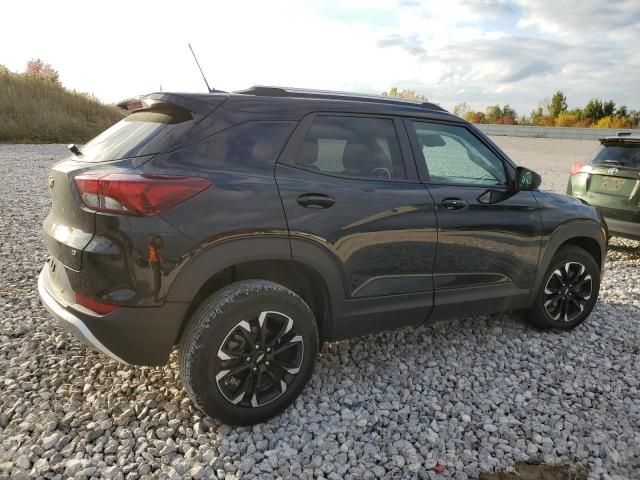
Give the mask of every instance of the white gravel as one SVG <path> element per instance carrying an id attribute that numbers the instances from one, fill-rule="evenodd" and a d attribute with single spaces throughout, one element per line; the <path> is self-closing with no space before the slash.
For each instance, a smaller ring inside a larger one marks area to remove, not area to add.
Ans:
<path id="1" fill-rule="evenodd" d="M 0 324 L 0 478 L 254 478 L 421 478 L 477 478 L 480 472 L 512 468 L 516 461 L 568 462 L 589 468 L 591 478 L 640 478 L 640 243 L 614 239 L 608 258 L 608 268 L 599 303 L 588 322 L 571 333 L 540 333 L 514 314 L 475 317 L 361 338 L 325 347 L 309 386 L 285 414 L 253 428 L 233 428 L 216 424 L 195 411 L 179 383 L 175 359 L 165 368 L 139 368 L 122 366 L 89 350 L 60 330 L 39 303 L 35 287 L 37 275 L 46 255 L 39 229 L 50 205 L 46 182 L 49 165 L 66 154 L 64 146 L 0 145 Z M 570 164 L 594 148 L 594 142 L 505 138 L 495 138 L 517 160 L 546 176 L 544 185 L 563 192 Z M 447 466 L 443 473 L 434 473 L 436 463 Z"/>

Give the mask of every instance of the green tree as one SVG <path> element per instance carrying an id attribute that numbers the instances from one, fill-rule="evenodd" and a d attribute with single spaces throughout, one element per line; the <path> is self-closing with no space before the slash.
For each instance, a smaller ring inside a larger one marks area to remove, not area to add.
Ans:
<path id="1" fill-rule="evenodd" d="M 472 111 L 470 107 L 466 102 L 463 102 L 456 105 L 455 106 L 453 110 L 453 114 L 459 117 L 464 118 L 465 118 L 468 113 Z"/>
<path id="2" fill-rule="evenodd" d="M 616 104 L 613 100 L 610 100 L 603 103 L 603 110 L 604 116 L 613 116 L 615 112 L 615 108 Z"/>
<path id="3" fill-rule="evenodd" d="M 398 97 L 399 95 L 398 89 L 397 87 L 393 87 L 388 91 L 390 92 L 383 92 L 383 96 L 385 96 Z"/>
<path id="4" fill-rule="evenodd" d="M 550 116 L 556 118 L 562 113 L 566 112 L 568 107 L 566 97 L 562 91 L 558 90 L 552 97 L 551 101 L 548 106 L 548 112 Z"/>
<path id="5" fill-rule="evenodd" d="M 517 118 L 517 113 L 515 109 L 513 108 L 508 104 L 507 104 L 503 107 L 502 112 L 502 117 L 512 118 L 512 119 L 516 120 Z"/>
<path id="6" fill-rule="evenodd" d="M 485 119 L 487 123 L 497 123 L 498 119 L 502 117 L 502 108 L 498 104 L 487 107 L 485 115 Z"/>
<path id="7" fill-rule="evenodd" d="M 583 110 L 584 118 L 590 118 L 594 123 L 598 121 L 605 116 L 603 104 L 602 100 L 598 99 L 591 99 L 587 104 Z"/>
<path id="8" fill-rule="evenodd" d="M 577 119 L 581 120 L 581 119 L 585 118 L 584 112 L 583 109 L 579 108 L 575 108 L 567 112 L 572 115 L 574 115 Z"/>
<path id="9" fill-rule="evenodd" d="M 525 115 L 521 115 L 518 120 L 518 123 L 521 125 L 532 125 L 532 121 L 530 116 Z"/>
<path id="10" fill-rule="evenodd" d="M 415 101 L 422 102 L 427 102 L 428 100 L 426 96 L 418 94 L 413 90 L 406 89 L 401 91 L 396 87 L 393 87 L 387 92 L 383 92 L 383 96 L 395 97 L 398 98 Z"/>
<path id="11" fill-rule="evenodd" d="M 625 117 L 628 116 L 628 109 L 626 105 L 622 105 L 618 107 L 615 113 L 615 116 L 621 117 Z"/>
<path id="12" fill-rule="evenodd" d="M 536 125 L 541 121 L 544 116 L 544 111 L 542 106 L 539 106 L 539 107 L 531 111 L 530 118 L 531 124 Z"/>

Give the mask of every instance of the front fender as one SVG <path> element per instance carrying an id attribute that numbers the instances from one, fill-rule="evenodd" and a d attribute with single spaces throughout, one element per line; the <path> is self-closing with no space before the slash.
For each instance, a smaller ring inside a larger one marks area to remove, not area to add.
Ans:
<path id="1" fill-rule="evenodd" d="M 529 305 L 533 302 L 543 283 L 545 274 L 555 254 L 562 245 L 573 240 L 583 238 L 588 238 L 597 242 L 600 248 L 601 260 L 600 271 L 604 270 L 607 246 L 606 233 L 606 227 L 597 221 L 584 219 L 575 219 L 563 223 L 559 226 L 550 234 L 543 237 L 543 243 L 535 283 L 531 291 L 531 295 L 529 299 Z"/>

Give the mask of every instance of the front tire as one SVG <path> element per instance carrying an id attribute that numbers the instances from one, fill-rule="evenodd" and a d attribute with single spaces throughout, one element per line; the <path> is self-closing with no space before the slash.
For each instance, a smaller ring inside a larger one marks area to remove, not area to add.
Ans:
<path id="1" fill-rule="evenodd" d="M 265 421 L 283 411 L 299 395 L 312 373 L 318 350 L 318 334 L 314 315 L 305 302 L 297 294 L 277 283 L 261 280 L 248 280 L 234 283 L 216 292 L 203 302 L 191 317 L 180 346 L 179 359 L 180 373 L 185 389 L 198 408 L 208 415 L 231 425 L 249 425 Z"/>
<path id="2" fill-rule="evenodd" d="M 542 284 L 533 304 L 527 312 L 527 318 L 530 323 L 541 329 L 547 329 L 570 330 L 581 324 L 589 315 L 593 309 L 598 297 L 600 285 L 600 269 L 596 261 L 588 252 L 576 246 L 566 245 L 558 250 L 554 256 L 547 270 Z"/>

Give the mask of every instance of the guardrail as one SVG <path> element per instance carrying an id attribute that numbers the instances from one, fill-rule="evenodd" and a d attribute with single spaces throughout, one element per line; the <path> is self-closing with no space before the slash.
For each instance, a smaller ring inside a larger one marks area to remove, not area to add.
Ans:
<path id="1" fill-rule="evenodd" d="M 608 136 L 614 136 L 621 132 L 634 132 L 635 135 L 640 135 L 640 129 L 614 129 L 592 128 L 558 127 L 527 126 L 523 125 L 475 124 L 475 126 L 488 135 L 495 136 L 510 136 L 519 137 L 542 138 L 576 139 L 591 140 L 596 140 Z"/>

